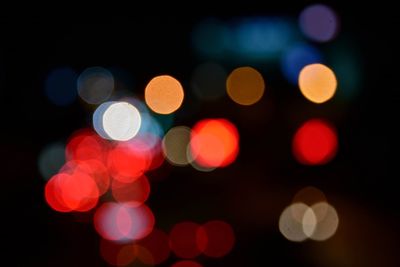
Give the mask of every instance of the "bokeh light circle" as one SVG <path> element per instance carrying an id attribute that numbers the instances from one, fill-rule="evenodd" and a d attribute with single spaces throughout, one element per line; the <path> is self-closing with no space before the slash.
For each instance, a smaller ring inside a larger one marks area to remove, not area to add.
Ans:
<path id="1" fill-rule="evenodd" d="M 239 152 L 239 134 L 237 129 L 233 123 L 225 119 L 203 119 L 195 124 L 192 130 L 190 145 L 190 151 L 192 154 L 192 158 L 200 165 L 206 167 L 225 167 L 232 163 L 236 158 Z"/>
<path id="2" fill-rule="evenodd" d="M 334 72 L 328 67 L 322 64 L 316 63 L 305 66 L 301 71 L 299 75 L 299 87 L 301 92 L 305 98 L 312 102 L 320 104 L 325 102 L 331 99 L 334 95 L 336 91 L 337 87 L 337 80 Z"/>
<path id="3" fill-rule="evenodd" d="M 227 92 L 230 98 L 235 102 L 241 105 L 250 105 L 254 104 L 260 100 L 264 93 L 265 87 L 264 79 L 260 73 L 255 69 L 251 67 L 240 67 L 232 71 L 228 77 L 226 83 Z"/>
<path id="4" fill-rule="evenodd" d="M 222 257 L 228 254 L 232 249 L 235 243 L 235 235 L 233 230 L 231 226 L 227 223 L 220 220 L 210 221 L 201 226 L 200 230 L 197 235 L 199 247 L 203 250 L 203 254 L 209 257 L 217 258 Z"/>
<path id="5" fill-rule="evenodd" d="M 320 4 L 316 4 L 308 7 L 303 10 L 300 15 L 299 19 L 300 27 L 304 34 L 311 39 L 318 42 L 326 42 L 332 40 L 337 35 L 339 28 L 339 21 L 337 16 L 335 12 L 329 7 L 325 5 Z"/>
<path id="6" fill-rule="evenodd" d="M 148 83 L 145 89 L 145 101 L 149 108 L 155 112 L 161 114 L 168 114 L 172 113 L 178 109 L 182 104 L 184 97 L 184 91 L 182 86 L 178 80 L 171 76 L 167 75 L 162 75 L 154 78 Z"/>
<path id="7" fill-rule="evenodd" d="M 332 126 L 326 121 L 318 119 L 311 119 L 303 124 L 297 131 L 294 136 L 292 144 L 292 150 L 295 157 L 299 163 L 306 165 L 322 165 L 327 163 L 335 157 L 338 147 L 338 141 L 336 132 L 333 126 Z"/>
<path id="8" fill-rule="evenodd" d="M 177 126 L 170 129 L 165 135 L 162 142 L 162 146 L 163 152 L 166 158 L 171 164 L 179 166 L 184 166 L 189 164 L 190 162 L 187 156 L 187 152 L 188 146 L 190 142 L 190 136 L 191 132 L 190 128 L 183 126 Z"/>
<path id="9" fill-rule="evenodd" d="M 114 78 L 111 72 L 104 68 L 100 67 L 91 67 L 84 70 L 80 75 L 77 81 L 78 93 L 81 98 L 86 102 L 90 104 L 99 104 L 107 100 L 111 95 L 114 89 Z"/>
<path id="10" fill-rule="evenodd" d="M 131 139 L 136 136 L 139 131 L 141 124 L 141 116 L 139 112 L 136 107 L 127 102 L 106 102 L 99 106 L 96 110 L 93 116 L 93 126 L 97 133 L 102 137 L 108 139 L 119 141 L 126 141 Z"/>

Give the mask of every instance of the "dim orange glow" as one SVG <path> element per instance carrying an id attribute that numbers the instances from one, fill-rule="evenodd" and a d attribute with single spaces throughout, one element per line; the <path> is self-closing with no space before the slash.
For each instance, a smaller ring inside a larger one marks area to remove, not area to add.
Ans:
<path id="1" fill-rule="evenodd" d="M 325 194 L 320 190 L 316 188 L 311 186 L 307 186 L 298 191 L 293 198 L 293 203 L 300 202 L 310 206 L 316 203 L 321 202 L 325 202 L 326 200 Z"/>
<path id="2" fill-rule="evenodd" d="M 231 72 L 227 79 L 226 85 L 228 94 L 231 99 L 235 102 L 242 105 L 250 105 L 254 104 L 260 100 L 264 93 L 265 87 L 264 80 L 262 76 L 258 71 L 253 68 L 249 67 L 240 67 Z"/>
<path id="3" fill-rule="evenodd" d="M 170 76 L 166 75 L 162 75 L 154 78 L 149 82 L 145 89 L 145 101 L 148 106 L 155 112 L 161 114 L 168 114 L 172 113 L 178 109 L 182 104 L 184 97 L 184 92 L 182 87 L 178 80 Z"/>
<path id="4" fill-rule="evenodd" d="M 239 150 L 239 135 L 237 129 L 232 123 L 225 119 L 205 119 L 196 123 L 192 130 L 190 145 L 190 147 L 193 159 L 200 165 L 204 167 L 224 167 L 232 163 L 237 157 Z"/>
<path id="5" fill-rule="evenodd" d="M 293 153 L 295 157 L 301 164 L 310 165 L 320 165 L 325 164 L 331 160 L 336 155 L 338 144 L 336 133 L 333 127 L 328 123 L 322 120 L 316 119 L 311 119 L 303 124 L 297 131 L 293 139 L 292 148 L 293 146 Z"/>
<path id="6" fill-rule="evenodd" d="M 299 84 L 300 90 L 304 97 L 310 101 L 316 103 L 323 103 L 327 101 L 333 97 L 335 93 L 337 86 L 337 82 L 336 77 L 334 73 L 331 69 L 324 65 L 320 64 L 311 64 L 304 67 L 301 71 L 299 75 Z"/>

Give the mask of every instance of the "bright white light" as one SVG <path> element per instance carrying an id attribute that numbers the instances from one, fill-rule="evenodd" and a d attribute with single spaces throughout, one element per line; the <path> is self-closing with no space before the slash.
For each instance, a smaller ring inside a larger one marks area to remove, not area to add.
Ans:
<path id="1" fill-rule="evenodd" d="M 122 141 L 126 141 L 131 139 L 136 136 L 140 128 L 141 124 L 141 117 L 139 112 L 136 107 L 126 102 L 106 102 L 99 106 L 94 113 L 93 118 L 93 124 L 94 128 L 99 135 L 104 138 L 113 140 Z"/>
<path id="2" fill-rule="evenodd" d="M 329 204 L 325 202 L 321 202 L 312 206 L 311 208 L 315 214 L 317 223 L 315 229 L 310 237 L 311 239 L 319 241 L 323 241 L 328 239 L 334 235 L 338 227 L 339 223 L 339 218 L 337 213 L 334 207 Z"/>
<path id="3" fill-rule="evenodd" d="M 299 242 L 303 241 L 307 239 L 307 235 L 304 233 L 303 226 L 304 217 L 305 213 L 309 210 L 308 206 L 302 203 L 294 203 L 286 208 L 282 213 L 279 220 L 279 229 L 283 236 L 289 240 L 295 242 Z"/>
<path id="4" fill-rule="evenodd" d="M 302 219 L 303 232 L 307 237 L 311 237 L 313 234 L 316 228 L 317 224 L 317 218 L 312 208 L 308 208 L 305 212 Z"/>

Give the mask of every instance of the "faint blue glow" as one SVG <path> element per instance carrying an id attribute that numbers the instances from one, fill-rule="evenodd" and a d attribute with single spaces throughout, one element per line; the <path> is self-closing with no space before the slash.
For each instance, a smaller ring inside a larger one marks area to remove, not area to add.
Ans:
<path id="1" fill-rule="evenodd" d="M 230 42 L 232 51 L 238 56 L 248 59 L 257 60 L 262 60 L 275 59 L 279 58 L 282 52 L 289 46 L 299 38 L 295 23 L 288 19 L 277 17 L 260 17 L 258 18 L 246 18 L 238 21 L 233 30 L 234 39 Z"/>
<path id="2" fill-rule="evenodd" d="M 204 20 L 197 24 L 192 33 L 192 38 L 194 49 L 202 56 L 219 59 L 224 57 L 227 49 L 230 36 L 229 28 L 223 22 L 213 18 L 209 18 Z"/>
<path id="3" fill-rule="evenodd" d="M 76 82 L 78 77 L 77 73 L 71 68 L 61 68 L 51 71 L 48 75 L 45 84 L 45 93 L 49 100 L 54 104 L 60 106 L 66 106 L 72 104 L 76 98 L 77 94 L 76 86 Z"/>
<path id="4" fill-rule="evenodd" d="M 101 67 L 92 67 L 84 70 L 80 75 L 77 82 L 77 87 L 79 96 L 86 102 L 90 104 L 99 104 L 107 100 L 111 95 L 114 89 L 114 79 L 112 73 L 105 69 Z"/>
<path id="5" fill-rule="evenodd" d="M 206 100 L 214 100 L 224 95 L 225 93 L 225 84 L 227 76 L 227 72 L 221 65 L 214 63 L 208 62 L 200 65 L 195 69 L 192 75 L 191 84 L 194 93 L 198 98 Z"/>
<path id="6" fill-rule="evenodd" d="M 300 72 L 303 67 L 309 64 L 316 63 L 323 63 L 323 57 L 320 51 L 316 48 L 310 45 L 302 43 L 297 43 L 286 50 L 284 54 L 281 59 L 281 68 L 284 75 L 287 80 L 292 84 L 297 85 L 298 81 L 298 77 Z"/>
<path id="7" fill-rule="evenodd" d="M 332 40 L 337 34 L 339 26 L 339 21 L 337 16 L 333 10 L 329 7 L 325 5 L 320 4 L 316 4 L 308 7 L 303 10 L 300 15 L 299 20 L 300 27 L 304 34 L 312 40 L 319 42 L 326 42 Z"/>
<path id="8" fill-rule="evenodd" d="M 38 166 L 40 173 L 43 178 L 47 180 L 49 179 L 58 172 L 60 168 L 64 165 L 65 161 L 65 146 L 61 143 L 54 143 L 45 147 L 40 153 L 38 161 Z"/>
<path id="9" fill-rule="evenodd" d="M 362 58 L 356 48 L 355 48 L 348 44 L 344 43 L 340 43 L 329 49 L 327 54 L 328 56 L 328 62 L 334 71 L 336 76 L 338 80 L 338 85 L 337 96 L 339 99 L 350 100 L 357 96 L 359 94 L 362 87 L 363 75 L 363 65 Z"/>

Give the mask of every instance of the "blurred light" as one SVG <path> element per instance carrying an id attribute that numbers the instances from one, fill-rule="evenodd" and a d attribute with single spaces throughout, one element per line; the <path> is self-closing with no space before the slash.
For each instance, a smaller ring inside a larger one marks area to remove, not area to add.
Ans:
<path id="1" fill-rule="evenodd" d="M 133 244 L 120 244 L 116 243 L 103 239 L 101 239 L 100 244 L 100 253 L 103 259 L 109 264 L 113 266 L 126 266 L 134 261 L 136 257 L 135 249 Z"/>
<path id="2" fill-rule="evenodd" d="M 300 72 L 304 66 L 314 63 L 322 63 L 322 55 L 318 49 L 308 44 L 302 43 L 297 43 L 285 51 L 281 59 L 281 68 L 284 75 L 287 80 L 291 83 L 297 85 Z"/>
<path id="3" fill-rule="evenodd" d="M 307 186 L 298 191 L 293 198 L 292 203 L 301 202 L 309 206 L 319 202 L 325 202 L 326 198 L 323 192 L 320 190 L 316 188 L 311 186 Z"/>
<path id="4" fill-rule="evenodd" d="M 55 175 L 65 162 L 65 153 L 64 151 L 65 147 L 63 144 L 59 143 L 53 143 L 51 144 L 46 146 L 40 153 L 38 161 L 38 167 L 41 175 L 44 179 L 48 180 L 51 176 Z"/>
<path id="5" fill-rule="evenodd" d="M 338 147 L 337 135 L 333 127 L 328 122 L 317 119 L 311 119 L 303 124 L 297 131 L 293 138 L 292 149 L 294 156 L 301 164 L 310 165 L 323 165 L 333 159 L 336 154 Z"/>
<path id="6" fill-rule="evenodd" d="M 316 103 L 323 103 L 327 101 L 333 97 L 335 93 L 337 86 L 337 82 L 336 77 L 334 73 L 331 69 L 326 66 L 322 64 L 311 64 L 304 67 L 301 71 L 299 75 L 299 84 L 300 90 L 304 97 L 310 101 Z"/>
<path id="7" fill-rule="evenodd" d="M 203 119 L 195 124 L 192 130 L 190 145 L 190 149 L 193 158 L 198 164 L 207 168 L 210 167 L 224 167 L 232 163 L 236 158 L 239 152 L 239 134 L 237 129 L 232 123 L 225 119 Z"/>
<path id="8" fill-rule="evenodd" d="M 88 160 L 82 160 L 74 161 L 76 160 L 71 160 L 64 164 L 60 170 L 60 173 L 73 174 L 78 171 L 86 174 L 90 176 L 96 184 L 100 196 L 104 194 L 109 190 L 110 182 L 111 178 L 107 169 L 103 163 L 95 159 L 90 159 Z"/>
<path id="9" fill-rule="evenodd" d="M 302 203 L 294 203 L 286 208 L 282 213 L 279 219 L 279 229 L 282 235 L 287 239 L 291 241 L 298 242 L 305 241 L 307 237 L 303 230 L 303 218 L 305 213 L 309 208 L 308 206 Z"/>
<path id="10" fill-rule="evenodd" d="M 67 143 L 65 151 L 66 158 L 68 161 L 73 160 L 88 160 L 92 159 L 104 162 L 109 148 L 108 144 L 93 131 L 89 129 L 81 129 L 72 134 Z"/>
<path id="11" fill-rule="evenodd" d="M 209 221 L 201 227 L 202 231 L 198 231 L 198 243 L 202 249 L 204 254 L 207 256 L 216 258 L 225 256 L 231 251 L 234 245 L 235 241 L 235 236 L 233 230 L 231 226 L 225 222 L 221 221 Z"/>
<path id="12" fill-rule="evenodd" d="M 278 59 L 283 51 L 292 43 L 298 39 L 296 32 L 296 26 L 292 21 L 286 18 L 274 17 L 254 17 L 252 18 L 246 18 L 239 21 L 233 31 L 233 37 L 230 41 L 230 50 L 234 51 L 236 57 L 249 60 L 258 61 L 265 61 Z"/>
<path id="13" fill-rule="evenodd" d="M 197 236 L 198 238 L 199 232 L 205 231 L 197 224 L 192 222 L 182 222 L 175 225 L 170 232 L 169 237 L 171 250 L 180 258 L 194 258 L 198 256 L 202 252 L 201 247 L 199 247 Z M 203 232 L 203 236 L 205 233 Z"/>
<path id="14" fill-rule="evenodd" d="M 253 68 L 249 67 L 241 67 L 232 71 L 228 77 L 226 83 L 227 92 L 230 98 L 235 102 L 242 105 L 251 105 L 259 101 L 264 94 L 265 84 L 262 75 L 258 71 Z"/>
<path id="15" fill-rule="evenodd" d="M 138 132 L 140 128 L 141 124 L 141 117 L 139 112 L 136 107 L 126 102 L 106 102 L 99 106 L 94 113 L 93 118 L 93 126 L 97 133 L 102 137 L 106 139 L 121 141 L 126 141 L 132 139 Z"/>
<path id="16" fill-rule="evenodd" d="M 191 85 L 196 96 L 201 99 L 208 100 L 214 100 L 224 95 L 225 91 L 225 83 L 227 75 L 226 71 L 221 65 L 214 63 L 205 63 L 198 66 L 192 74 Z"/>
<path id="17" fill-rule="evenodd" d="M 118 144 L 114 148 L 110 150 L 107 160 L 107 165 L 111 175 L 115 179 L 119 180 L 120 182 L 127 183 L 132 182 L 139 178 L 147 171 L 151 164 L 152 160 L 152 151 L 148 149 L 147 144 L 141 140 L 131 140 L 133 141 Z"/>
<path id="18" fill-rule="evenodd" d="M 45 189 L 45 197 L 47 202 L 52 209 L 62 212 L 78 211 L 83 212 L 87 211 L 95 207 L 98 203 L 99 193 L 96 183 L 91 176 L 84 172 L 75 169 L 72 174 L 62 173 L 53 176 L 47 183 Z"/>
<path id="19" fill-rule="evenodd" d="M 329 7 L 325 5 L 320 4 L 316 4 L 308 7 L 303 10 L 300 15 L 299 19 L 300 27 L 304 34 L 311 39 L 318 42 L 326 42 L 332 40 L 337 35 L 339 28 L 339 21 L 337 16 L 333 10 Z"/>
<path id="20" fill-rule="evenodd" d="M 84 70 L 80 75 L 77 82 L 78 92 L 79 96 L 86 102 L 90 104 L 99 104 L 107 100 L 111 95 L 113 91 L 114 87 L 114 79 L 112 73 L 105 69 L 101 67 L 92 67 Z"/>
<path id="21" fill-rule="evenodd" d="M 175 263 L 170 267 L 203 267 L 202 265 L 194 261 L 180 261 Z"/>
<path id="22" fill-rule="evenodd" d="M 112 183 L 112 194 L 115 200 L 119 202 L 127 205 L 133 207 L 137 207 L 141 205 L 148 199 L 150 192 L 150 185 L 147 177 L 143 176 L 130 183 L 124 183 L 114 179 Z"/>
<path id="23" fill-rule="evenodd" d="M 339 219 L 336 210 L 332 206 L 325 202 L 321 202 L 312 206 L 311 209 L 315 215 L 317 223 L 315 229 L 309 236 L 312 240 L 323 241 L 328 239 L 334 235 L 338 227 L 339 223 Z"/>
<path id="24" fill-rule="evenodd" d="M 150 209 L 145 204 L 138 207 L 132 207 L 122 203 L 117 203 L 109 202 L 101 205 L 96 211 L 94 218 L 94 225 L 97 232 L 105 239 L 117 242 L 124 243 L 134 240 L 138 240 L 143 238 L 150 234 L 153 229 L 155 221 L 154 216 Z"/>
<path id="25" fill-rule="evenodd" d="M 145 100 L 150 109 L 157 113 L 162 114 L 168 114 L 172 113 L 178 109 L 182 104 L 184 97 L 184 92 L 182 87 L 178 80 L 177 80 L 171 76 L 165 75 L 154 77 L 148 84 L 145 89 Z"/>
<path id="26" fill-rule="evenodd" d="M 158 229 L 154 229 L 150 234 L 143 239 L 138 241 L 136 244 L 140 249 L 140 251 L 145 251 L 145 253 L 138 253 L 138 259 L 145 264 L 150 265 L 157 265 L 162 263 L 168 259 L 170 254 L 169 241 L 168 235 L 164 232 Z"/>
<path id="27" fill-rule="evenodd" d="M 209 18 L 202 21 L 193 29 L 192 36 L 193 45 L 195 50 L 202 56 L 210 58 L 218 59 L 225 56 L 225 53 L 228 47 L 228 43 L 230 38 L 229 33 L 230 35 L 229 29 L 224 23 L 216 19 L 212 18 Z"/>
<path id="28" fill-rule="evenodd" d="M 187 156 L 187 152 L 188 146 L 190 142 L 190 128 L 183 126 L 178 126 L 170 129 L 164 137 L 162 144 L 163 152 L 166 158 L 171 164 L 179 166 L 184 166 L 190 164 Z"/>
<path id="29" fill-rule="evenodd" d="M 77 95 L 76 86 L 76 81 L 78 76 L 76 72 L 69 68 L 61 68 L 54 70 L 48 74 L 45 84 L 45 91 L 46 95 L 51 102 L 56 105 L 61 106 L 65 106 L 69 105 L 73 103 Z"/>
<path id="30" fill-rule="evenodd" d="M 317 224 L 317 218 L 312 208 L 308 208 L 305 212 L 302 219 L 302 225 L 304 234 L 308 237 L 312 236 L 316 228 Z"/>
<path id="31" fill-rule="evenodd" d="M 347 100 L 351 100 L 359 94 L 362 87 L 363 77 L 363 61 L 359 49 L 353 47 L 348 43 L 336 45 L 331 49 L 327 53 L 329 65 L 335 70 L 335 74 L 337 78 L 340 82 L 338 85 L 337 97 L 341 99 Z"/>

